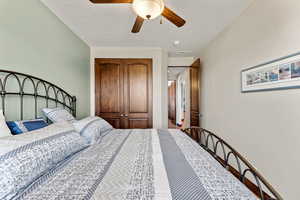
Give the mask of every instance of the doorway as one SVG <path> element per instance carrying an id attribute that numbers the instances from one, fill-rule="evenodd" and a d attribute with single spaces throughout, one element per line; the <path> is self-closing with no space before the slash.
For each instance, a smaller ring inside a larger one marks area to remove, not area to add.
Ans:
<path id="1" fill-rule="evenodd" d="M 168 122 L 169 120 L 168 127 L 172 129 L 182 129 L 187 128 L 193 126 L 200 126 L 200 107 L 199 109 L 200 101 L 200 76 L 201 78 L 200 69 L 200 60 L 198 59 L 190 66 L 179 66 L 173 67 L 171 65 L 168 69 Z"/>
<path id="2" fill-rule="evenodd" d="M 169 101 L 168 105 L 169 113 L 168 111 L 169 128 L 175 128 L 179 129 L 182 128 L 189 127 L 190 122 L 190 118 L 189 103 L 190 96 L 189 91 L 190 87 L 189 82 L 189 76 L 190 68 L 188 67 L 169 67 L 168 70 L 168 101 Z"/>

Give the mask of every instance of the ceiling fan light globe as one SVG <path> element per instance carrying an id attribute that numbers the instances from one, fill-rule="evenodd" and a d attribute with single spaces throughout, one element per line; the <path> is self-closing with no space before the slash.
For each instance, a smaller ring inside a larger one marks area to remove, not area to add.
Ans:
<path id="1" fill-rule="evenodd" d="M 133 9 L 137 15 L 145 19 L 153 19 L 161 15 L 164 9 L 164 1 L 162 0 L 134 0 L 132 6 L 133 4 Z"/>

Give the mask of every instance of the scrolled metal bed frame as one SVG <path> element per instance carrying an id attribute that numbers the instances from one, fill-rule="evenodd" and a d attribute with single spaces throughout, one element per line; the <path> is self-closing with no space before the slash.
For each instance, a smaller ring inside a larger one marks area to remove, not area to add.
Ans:
<path id="1" fill-rule="evenodd" d="M 56 107 L 61 106 L 67 109 L 76 117 L 76 97 L 72 96 L 61 88 L 49 82 L 39 78 L 29 75 L 17 72 L 4 70 L 0 70 L 0 97 L 1 105 L 4 115 L 6 111 L 6 101 L 9 101 L 9 97 L 15 96 L 19 98 L 20 108 L 20 120 L 24 120 L 24 97 L 32 97 L 34 104 L 34 117 L 38 119 L 38 114 L 39 112 L 38 107 L 38 103 L 39 99 L 43 99 L 46 101 L 44 105 L 48 108 L 51 101 Z M 13 80 L 16 81 L 17 89 L 12 91 L 8 87 L 8 83 Z M 31 85 L 31 91 L 26 91 L 24 87 Z"/>
<path id="2" fill-rule="evenodd" d="M 284 200 L 280 195 L 252 165 L 239 153 L 226 142 L 215 134 L 207 130 L 196 127 L 190 128 L 182 130 L 193 139 L 227 169 L 251 190 L 255 194 L 262 200 Z M 46 101 L 46 107 L 49 107 L 49 102 L 54 102 L 56 107 L 59 105 L 67 109 L 76 117 L 76 97 L 71 95 L 59 87 L 49 82 L 39 78 L 29 75 L 17 72 L 4 70 L 0 70 L 0 106 L 5 114 L 6 108 L 6 101 L 9 101 L 9 97 L 13 96 L 20 98 L 20 119 L 24 120 L 24 97 L 32 97 L 34 104 L 34 117 L 38 118 L 38 100 L 42 99 Z M 10 80 L 15 80 L 17 84 L 17 91 L 10 91 L 8 84 Z M 236 163 L 237 169 L 230 164 L 230 158 L 234 158 Z M 32 84 L 32 91 L 26 91 L 25 88 L 28 84 Z M 252 174 L 254 182 L 247 178 L 247 174 Z M 52 96 L 50 92 L 50 91 L 52 91 Z"/>
<path id="3" fill-rule="evenodd" d="M 182 130 L 193 139 L 203 148 L 209 153 L 225 168 L 229 171 L 236 177 L 253 192 L 256 196 L 262 200 L 284 200 L 281 196 L 254 167 L 239 153 L 225 141 L 221 138 L 215 134 L 209 131 L 202 128 L 196 127 L 190 128 Z M 229 161 L 233 158 L 237 167 L 232 166 Z M 247 178 L 248 173 L 252 175 L 254 182 Z"/>

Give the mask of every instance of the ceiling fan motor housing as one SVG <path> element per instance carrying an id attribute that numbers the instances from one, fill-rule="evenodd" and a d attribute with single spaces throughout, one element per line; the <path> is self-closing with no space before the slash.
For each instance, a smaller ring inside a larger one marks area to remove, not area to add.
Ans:
<path id="1" fill-rule="evenodd" d="M 132 4 L 134 12 L 138 15 L 135 21 L 134 25 L 132 29 L 132 33 L 139 33 L 145 20 L 150 20 L 155 18 L 161 15 L 162 16 L 178 27 L 181 27 L 185 25 L 186 21 L 175 13 L 175 12 L 165 6 L 164 0 L 88 0 L 93 3 L 102 4 L 114 4 L 125 3 Z"/>
<path id="2" fill-rule="evenodd" d="M 161 15 L 164 9 L 165 5 L 163 0 L 134 0 L 133 3 L 133 9 L 137 15 L 143 18 L 144 19 L 153 19 Z"/>

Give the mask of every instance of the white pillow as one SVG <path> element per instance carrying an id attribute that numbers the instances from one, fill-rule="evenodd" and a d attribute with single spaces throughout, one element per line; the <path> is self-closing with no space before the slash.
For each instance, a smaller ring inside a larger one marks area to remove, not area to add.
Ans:
<path id="1" fill-rule="evenodd" d="M 66 110 L 62 108 L 43 108 L 42 111 L 46 117 L 54 123 L 61 122 L 65 121 L 72 122 L 76 121 L 72 114 L 71 114 Z"/>
<path id="2" fill-rule="evenodd" d="M 85 138 L 88 142 L 90 144 L 94 144 L 100 142 L 103 136 L 104 136 L 112 130 L 113 128 L 110 124 L 103 119 L 99 117 L 88 117 L 78 121 L 74 122 L 73 124 L 77 132 L 79 132 L 81 136 Z"/>
<path id="3" fill-rule="evenodd" d="M 3 112 L 4 111 L 0 110 L 0 138 L 3 137 L 12 136 L 12 135 L 9 128 L 8 127 L 6 123 L 5 116 L 4 118 Z"/>
<path id="4" fill-rule="evenodd" d="M 26 187 L 53 168 L 59 163 L 68 157 L 80 151 L 88 146 L 86 140 L 80 136 L 78 132 L 75 131 L 71 123 L 65 122 L 53 124 L 45 128 L 11 137 L 0 138 L 0 199 L 13 199 L 17 194 L 22 193 Z"/>

